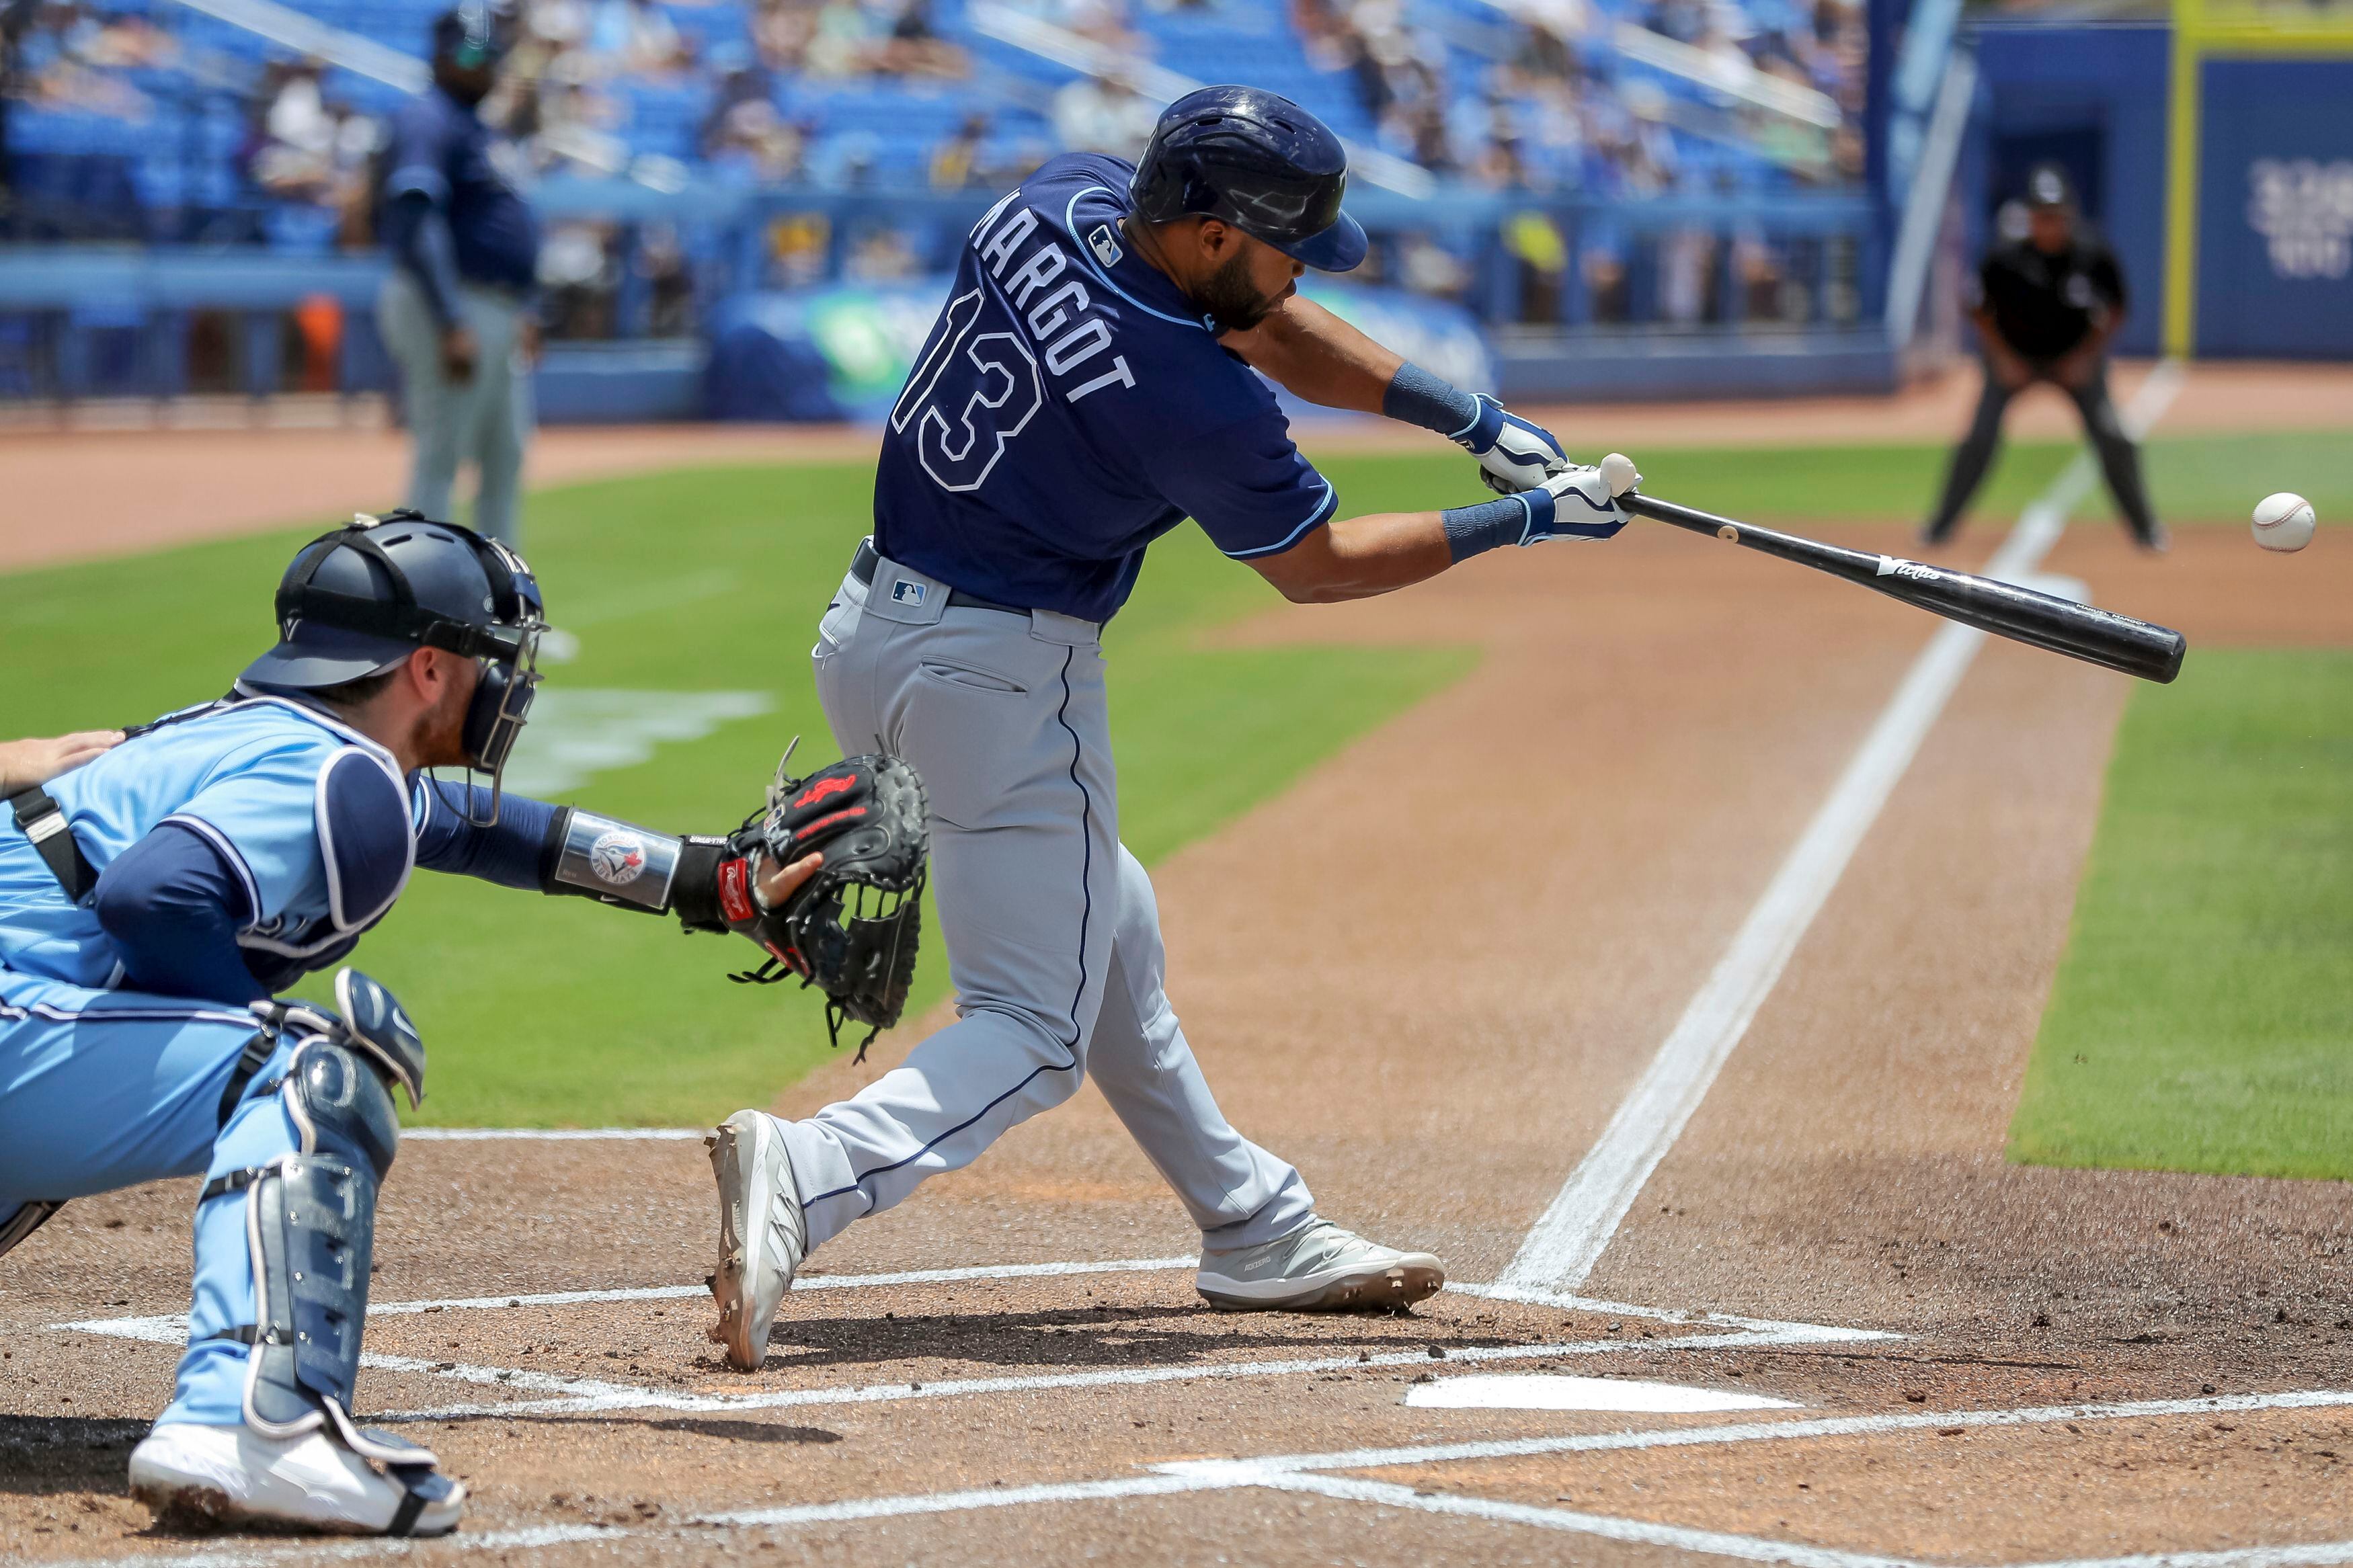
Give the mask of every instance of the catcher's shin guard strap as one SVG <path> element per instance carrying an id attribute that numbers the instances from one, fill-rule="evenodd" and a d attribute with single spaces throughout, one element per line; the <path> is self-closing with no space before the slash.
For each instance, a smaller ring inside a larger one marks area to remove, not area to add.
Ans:
<path id="1" fill-rule="evenodd" d="M 589 897 L 608 903 L 659 913 L 668 910 L 685 843 L 681 838 L 575 808 L 560 811 L 551 826 L 542 861 L 542 888 L 548 893 Z"/>

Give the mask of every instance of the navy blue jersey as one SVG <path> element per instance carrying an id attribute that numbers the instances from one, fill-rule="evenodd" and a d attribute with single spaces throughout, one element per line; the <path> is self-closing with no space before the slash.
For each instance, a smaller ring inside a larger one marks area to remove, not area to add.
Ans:
<path id="1" fill-rule="evenodd" d="M 392 118 L 385 195 L 389 202 L 416 192 L 447 214 L 458 274 L 467 281 L 528 291 L 534 285 L 538 248 L 537 228 L 530 209 L 492 161 L 491 134 L 475 112 L 436 88 L 402 105 Z"/>
<path id="2" fill-rule="evenodd" d="M 1071 153 L 1049 161 L 985 215 L 965 246 L 951 296 L 888 420 L 876 481 L 876 545 L 883 555 L 987 599 L 1099 621 L 1110 618 L 1131 591 L 1148 543 L 1190 515 L 1229 556 L 1244 559 L 1282 552 L 1334 513 L 1335 492 L 1296 450 L 1270 387 L 1218 341 L 1218 328 L 1191 308 L 1171 279 L 1133 253 L 1119 221 L 1131 211 L 1131 164 L 1104 155 Z"/>

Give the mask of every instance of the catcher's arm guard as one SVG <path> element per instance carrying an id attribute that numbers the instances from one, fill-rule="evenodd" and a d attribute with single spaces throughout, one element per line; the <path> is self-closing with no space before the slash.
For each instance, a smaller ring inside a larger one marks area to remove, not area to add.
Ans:
<path id="1" fill-rule="evenodd" d="M 562 807 L 550 823 L 540 849 L 539 884 L 545 894 L 589 898 L 610 906 L 651 914 L 676 913 L 689 930 L 726 931 L 727 923 L 719 916 L 714 879 L 727 848 L 726 838 L 671 835 L 574 807 Z"/>

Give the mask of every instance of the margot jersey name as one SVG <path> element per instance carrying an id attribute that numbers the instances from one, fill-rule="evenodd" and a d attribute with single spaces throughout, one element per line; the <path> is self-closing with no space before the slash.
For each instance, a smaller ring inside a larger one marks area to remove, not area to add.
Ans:
<path id="1" fill-rule="evenodd" d="M 1134 388 L 1137 381 L 1124 354 L 1102 355 L 1114 344 L 1112 325 L 1092 310 L 1092 298 L 1072 258 L 1031 206 L 1016 205 L 1022 193 L 1018 187 L 999 200 L 973 229 L 972 237 L 984 268 L 984 286 L 995 288 L 1011 313 L 1026 327 L 1047 371 L 1057 379 L 1061 395 L 1070 404 L 1113 386 Z M 1086 237 L 1107 268 L 1121 258 L 1121 246 L 1109 223 L 1100 223 Z M 981 301 L 976 289 L 951 302 L 947 310 L 952 319 L 976 313 Z"/>

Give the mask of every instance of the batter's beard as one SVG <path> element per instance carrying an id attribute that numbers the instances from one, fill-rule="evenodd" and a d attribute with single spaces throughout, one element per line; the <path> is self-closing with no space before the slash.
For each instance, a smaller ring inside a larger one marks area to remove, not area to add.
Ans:
<path id="1" fill-rule="evenodd" d="M 1238 252 L 1207 279 L 1194 297 L 1194 302 L 1222 329 L 1229 331 L 1247 331 L 1260 325 L 1280 301 L 1281 296 L 1268 296 L 1258 292 L 1250 279 L 1245 256 Z"/>

